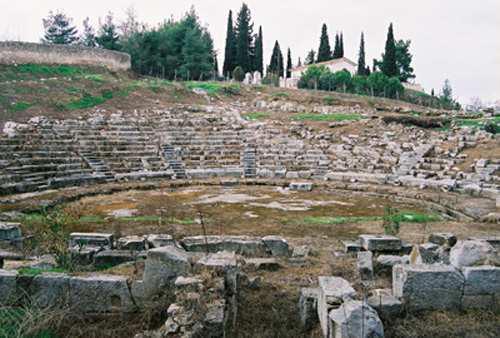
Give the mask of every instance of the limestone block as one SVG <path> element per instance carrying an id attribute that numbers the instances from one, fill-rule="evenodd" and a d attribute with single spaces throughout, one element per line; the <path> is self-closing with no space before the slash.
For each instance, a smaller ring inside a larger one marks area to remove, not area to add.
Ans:
<path id="1" fill-rule="evenodd" d="M 125 236 L 127 237 L 122 237 L 117 240 L 117 248 L 120 250 L 138 251 L 142 251 L 146 249 L 146 240 L 144 237 L 138 236 Z"/>
<path id="2" fill-rule="evenodd" d="M 350 299 L 356 295 L 356 291 L 352 287 L 349 282 L 342 278 L 338 277 L 320 276 L 318 278 L 320 291 L 318 301 L 318 315 L 323 333 L 324 337 L 328 337 L 329 330 L 328 319 L 328 315 L 331 309 L 338 308 L 346 299 Z"/>
<path id="3" fill-rule="evenodd" d="M 130 251 L 126 250 L 105 250 L 96 254 L 94 258 L 94 263 L 96 267 L 110 267 L 118 265 L 123 263 L 130 262 L 134 261 L 136 258 L 134 254 Z"/>
<path id="4" fill-rule="evenodd" d="M 450 264 L 454 265 L 455 267 L 460 268 L 468 266 L 474 266 L 486 264 L 492 256 L 496 254 L 496 252 L 492 245 L 485 241 L 477 240 L 467 240 L 465 241 L 458 241 L 455 245 L 450 251 Z"/>
<path id="5" fill-rule="evenodd" d="M 357 266 L 359 274 L 360 274 L 361 280 L 372 280 L 374 275 L 373 266 L 373 253 L 370 251 L 363 251 L 358 253 L 357 260 Z"/>
<path id="6" fill-rule="evenodd" d="M 299 303 L 299 315 L 301 324 L 304 331 L 308 331 L 312 329 L 318 322 L 318 309 L 317 311 L 319 292 L 320 292 L 319 288 L 301 288 L 300 292 Z"/>
<path id="7" fill-rule="evenodd" d="M 135 307 L 127 283 L 126 277 L 118 276 L 96 275 L 85 277 L 72 277 L 69 282 L 70 290 L 70 306 L 74 309 L 81 312 L 88 313 L 128 312 L 134 311 Z"/>
<path id="8" fill-rule="evenodd" d="M 30 287 L 30 295 L 33 302 L 36 306 L 43 309 L 48 308 L 54 308 L 63 307 L 68 304 L 69 300 L 70 284 L 70 276 L 59 273 L 44 273 L 34 277 Z"/>
<path id="9" fill-rule="evenodd" d="M 12 271 L 4 270 L 0 269 L 0 304 L 4 306 L 12 305 L 16 302 L 18 297 L 16 287 L 17 289 L 17 282 L 16 280 L 18 275 L 17 271 Z"/>
<path id="10" fill-rule="evenodd" d="M 20 223 L 0 222 L 0 241 L 10 241 L 15 240 L 21 238 L 22 234 L 21 233 Z"/>
<path id="11" fill-rule="evenodd" d="M 461 273 L 452 266 L 439 264 L 429 265 L 422 265 L 397 265 L 393 267 L 393 295 L 401 300 L 405 307 L 411 310 L 455 310 L 460 308 L 461 297 L 464 285 L 464 279 Z"/>
<path id="12" fill-rule="evenodd" d="M 342 243 L 344 247 L 344 252 L 347 254 L 352 253 L 356 253 L 360 251 L 361 251 L 362 247 L 359 241 L 351 241 L 343 240 Z"/>
<path id="13" fill-rule="evenodd" d="M 429 242 L 439 245 L 445 245 L 449 247 L 453 247 L 456 243 L 457 242 L 457 238 L 454 234 L 450 233 L 434 233 L 429 236 Z"/>
<path id="14" fill-rule="evenodd" d="M 186 237 L 180 241 L 182 245 L 188 252 L 206 252 L 215 253 L 221 251 L 229 251 L 248 256 L 261 256 L 266 255 L 267 249 L 262 240 L 246 236 L 194 236 L 192 237 Z"/>
<path id="15" fill-rule="evenodd" d="M 278 261 L 274 258 L 247 258 L 249 259 L 245 259 L 245 268 L 248 268 L 249 270 L 256 271 L 262 270 L 271 271 L 275 271 L 280 270 L 281 266 Z"/>
<path id="16" fill-rule="evenodd" d="M 383 325 L 376 311 L 367 304 L 360 301 L 352 300 L 347 300 L 337 309 L 332 310 L 329 315 L 329 319 L 331 328 L 330 333 L 327 337 L 334 338 L 384 338 L 384 330 Z"/>
<path id="17" fill-rule="evenodd" d="M 97 233 L 70 233 L 70 247 L 77 247 L 86 246 L 101 247 L 107 249 L 113 249 L 113 234 Z"/>
<path id="18" fill-rule="evenodd" d="M 370 292 L 370 295 L 367 301 L 369 305 L 377 311 L 379 315 L 383 318 L 389 319 L 398 316 L 402 310 L 402 306 L 401 301 L 392 295 L 392 291 L 389 289 L 375 289 Z"/>
<path id="19" fill-rule="evenodd" d="M 195 272 L 201 272 L 205 270 L 214 271 L 218 273 L 223 273 L 233 268 L 237 267 L 238 263 L 236 254 L 234 252 L 222 251 L 221 252 L 213 253 L 204 256 L 195 263 Z"/>
<path id="20" fill-rule="evenodd" d="M 191 256 L 188 252 L 175 246 L 167 246 L 149 250 L 145 264 L 145 269 L 143 278 L 146 296 L 149 297 L 160 291 L 169 284 L 170 280 L 180 275 L 188 275 L 191 271 L 191 264 L 190 260 Z"/>
<path id="21" fill-rule="evenodd" d="M 409 264 L 409 256 L 405 255 L 406 256 L 388 255 L 378 255 L 375 261 L 375 270 L 381 272 L 392 272 L 392 268 L 396 265 L 401 264 Z"/>
<path id="22" fill-rule="evenodd" d="M 264 245 L 273 256 L 288 256 L 290 255 L 290 251 L 288 243 L 285 239 L 279 236 L 266 236 L 262 238 L 262 241 Z"/>
<path id="23" fill-rule="evenodd" d="M 147 243 L 149 248 L 157 248 L 170 245 L 174 245 L 175 243 L 172 236 L 171 235 L 163 234 L 151 234 L 146 237 Z"/>
<path id="24" fill-rule="evenodd" d="M 386 251 L 397 251 L 401 250 L 401 240 L 395 236 L 385 235 L 361 235 L 359 236 L 362 247 L 366 250 L 371 251 L 377 251 L 381 252 Z"/>

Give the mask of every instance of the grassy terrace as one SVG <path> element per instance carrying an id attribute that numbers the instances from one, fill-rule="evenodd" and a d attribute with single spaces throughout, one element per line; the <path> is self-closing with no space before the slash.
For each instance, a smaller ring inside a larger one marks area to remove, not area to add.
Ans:
<path id="1" fill-rule="evenodd" d="M 301 113 L 295 114 L 290 119 L 297 121 L 310 121 L 327 122 L 350 121 L 357 121 L 363 118 L 360 114 L 345 114 L 335 113 L 329 114 L 307 113 Z"/>
<path id="2" fill-rule="evenodd" d="M 310 224 L 333 225 L 343 224 L 358 223 L 374 221 L 379 221 L 383 220 L 383 216 L 363 216 L 341 217 L 337 217 L 323 216 L 321 217 L 306 217 L 301 221 L 305 224 Z M 437 222 L 442 220 L 439 215 L 431 214 L 425 214 L 410 212 L 403 211 L 396 214 L 390 217 L 391 221 L 398 222 L 418 223 L 422 223 Z"/>

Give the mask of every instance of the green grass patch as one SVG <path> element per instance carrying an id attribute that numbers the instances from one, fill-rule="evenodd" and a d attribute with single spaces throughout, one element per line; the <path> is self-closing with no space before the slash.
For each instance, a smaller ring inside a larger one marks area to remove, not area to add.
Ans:
<path id="1" fill-rule="evenodd" d="M 302 223 L 306 224 L 333 225 L 379 221 L 383 220 L 383 216 L 320 216 L 318 217 L 311 216 L 303 218 Z M 417 213 L 409 211 L 401 211 L 390 217 L 391 218 L 402 223 L 428 223 L 441 221 L 442 219 L 439 215 L 433 214 L 427 214 Z"/>
<path id="2" fill-rule="evenodd" d="M 199 82 L 191 81 L 185 83 L 185 87 L 190 90 L 196 90 L 196 89 L 205 91 L 209 95 L 221 94 L 230 95 L 238 95 L 241 90 L 241 86 L 238 84 L 230 84 L 215 82 Z"/>
<path id="3" fill-rule="evenodd" d="M 105 89 L 101 91 L 101 95 L 95 96 L 88 93 L 84 93 L 80 99 L 63 104 L 61 108 L 68 110 L 74 110 L 91 108 L 104 103 L 108 100 L 112 99 L 114 96 L 113 90 Z"/>
<path id="4" fill-rule="evenodd" d="M 345 114 L 335 113 L 329 114 L 307 113 L 301 113 L 297 114 L 291 115 L 291 119 L 297 121 L 318 121 L 322 122 L 343 121 L 357 121 L 362 119 L 362 116 L 358 114 Z"/>
<path id="5" fill-rule="evenodd" d="M 323 102 L 325 105 L 329 105 L 329 106 L 333 105 L 337 103 L 337 99 L 333 98 L 335 97 L 330 96 L 326 96 L 323 98 Z"/>
<path id="6" fill-rule="evenodd" d="M 58 336 L 50 330 L 45 330 L 41 329 L 34 333 L 30 332 L 33 326 L 37 325 L 39 320 L 43 320 L 44 312 L 38 309 L 17 307 L 0 307 L 0 337 L 3 338 L 17 337 L 38 338 L 57 338 Z"/>
<path id="7" fill-rule="evenodd" d="M 263 112 L 253 112 L 245 114 L 242 116 L 247 120 L 252 121 L 264 119 L 268 118 L 270 115 L 269 113 Z"/>
<path id="8" fill-rule="evenodd" d="M 32 106 L 33 105 L 27 102 L 19 101 L 21 102 L 17 102 L 14 104 L 9 106 L 8 111 L 11 112 L 20 112 L 26 110 Z"/>
<path id="9" fill-rule="evenodd" d="M 105 82 L 104 76 L 101 74 L 86 74 L 88 75 L 84 75 L 84 79 L 99 83 L 101 83 Z"/>
<path id="10" fill-rule="evenodd" d="M 82 223 L 104 223 L 105 221 L 103 217 L 98 215 L 86 215 L 88 216 L 83 216 L 79 218 L 79 222 Z"/>
<path id="11" fill-rule="evenodd" d="M 276 93 L 272 93 L 271 95 L 272 97 L 281 98 L 288 98 L 289 96 L 289 94 L 285 92 L 278 92 Z"/>
<path id="12" fill-rule="evenodd" d="M 20 73 L 26 73 L 34 75 L 53 76 L 73 76 L 79 74 L 83 74 L 84 72 L 82 68 L 66 65 L 49 65 L 29 64 L 25 64 L 17 67 L 17 71 Z"/>

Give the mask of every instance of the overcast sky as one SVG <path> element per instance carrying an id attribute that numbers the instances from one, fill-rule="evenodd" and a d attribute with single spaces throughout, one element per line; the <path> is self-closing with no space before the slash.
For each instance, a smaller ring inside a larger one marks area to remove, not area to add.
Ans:
<path id="1" fill-rule="evenodd" d="M 304 60 L 307 50 L 318 48 L 321 23 L 327 23 L 332 41 L 336 31 L 343 31 L 346 56 L 356 62 L 361 31 L 365 32 L 368 64 L 383 51 L 388 24 L 394 22 L 396 39 L 411 39 L 416 81 L 424 86 L 428 92 L 434 87 L 438 93 L 445 78 L 450 79 L 456 96 L 466 104 L 472 96 L 478 96 L 485 100 L 500 99 L 500 0 L 419 0 L 415 1 L 395 0 L 311 0 L 307 1 L 289 0 L 247 0 L 256 26 L 262 25 L 264 34 L 265 62 L 268 63 L 274 41 L 279 40 L 283 53 L 290 46 L 294 64 L 299 56 Z M 238 11 L 242 1 L 228 0 L 92 0 L 79 1 L 58 0 L 0 0 L 0 39 L 38 41 L 42 34 L 42 18 L 51 10 L 61 10 L 73 17 L 79 27 L 85 17 L 89 16 L 94 25 L 109 11 L 113 12 L 119 21 L 127 8 L 133 5 L 141 21 L 154 25 L 172 15 L 179 17 L 194 5 L 203 23 L 207 25 L 213 36 L 222 63 L 228 10 Z"/>

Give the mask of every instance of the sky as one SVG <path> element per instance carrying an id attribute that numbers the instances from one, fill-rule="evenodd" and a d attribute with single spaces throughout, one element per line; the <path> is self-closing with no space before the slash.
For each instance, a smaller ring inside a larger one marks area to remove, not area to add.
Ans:
<path id="1" fill-rule="evenodd" d="M 367 64 L 372 65 L 372 58 L 379 58 L 384 48 L 388 25 L 393 22 L 396 39 L 410 39 L 416 77 L 416 82 L 422 84 L 428 93 L 433 87 L 438 94 L 446 78 L 450 80 L 456 97 L 463 103 L 468 103 L 471 97 L 480 97 L 483 101 L 500 100 L 500 0 L 419 0 L 415 1 L 395 0 L 311 0 L 307 1 L 287 0 L 247 0 L 256 28 L 262 24 L 264 37 L 265 63 L 268 63 L 275 39 L 279 41 L 284 55 L 287 48 L 291 48 L 294 64 L 299 56 L 304 60 L 307 50 L 318 49 L 322 22 L 327 24 L 332 46 L 336 31 L 342 31 L 344 35 L 345 55 L 356 63 L 361 31 L 365 33 Z M 74 18 L 74 23 L 80 26 L 85 17 L 89 17 L 94 25 L 111 10 L 118 21 L 124 17 L 127 8 L 133 6 L 140 20 L 152 26 L 172 16 L 179 19 L 193 4 L 202 22 L 207 26 L 213 37 L 219 54 L 219 65 L 222 65 L 228 11 L 237 12 L 243 2 L 236 0 L 92 0 L 79 1 L 58 0 L 0 0 L 0 40 L 17 40 L 38 42 L 43 33 L 42 20 L 50 10 L 60 10 Z"/>

